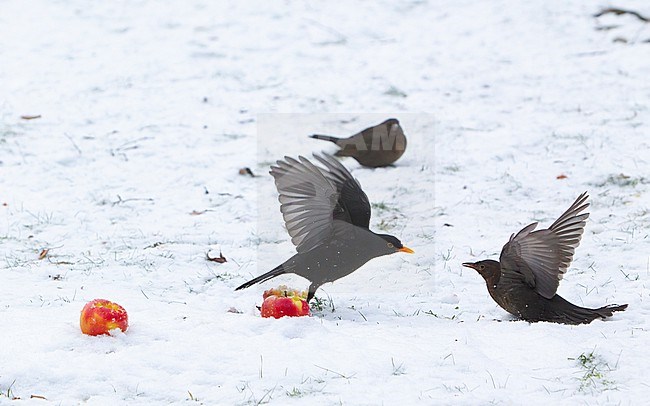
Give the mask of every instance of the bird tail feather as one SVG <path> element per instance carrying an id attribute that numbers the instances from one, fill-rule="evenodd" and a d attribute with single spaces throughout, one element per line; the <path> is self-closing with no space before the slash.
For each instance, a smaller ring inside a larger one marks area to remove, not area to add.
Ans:
<path id="1" fill-rule="evenodd" d="M 594 319 L 600 318 L 604 319 L 612 316 L 614 312 L 626 310 L 628 304 L 622 305 L 609 305 L 595 309 L 585 308 L 574 305 L 564 313 L 570 323 L 575 324 L 591 323 Z"/>
<path id="2" fill-rule="evenodd" d="M 610 317 L 612 316 L 614 312 L 620 311 L 624 311 L 628 306 L 628 304 L 621 305 L 617 305 L 613 304 L 612 305 L 608 305 L 595 310 L 597 313 L 598 311 L 599 316 L 603 318 Z"/>
<path id="3" fill-rule="evenodd" d="M 338 140 L 339 142 L 339 138 L 333 136 L 317 134 L 312 134 L 314 135 L 310 135 L 310 139 L 311 138 L 328 141 L 335 143 L 337 143 Z"/>
<path id="4" fill-rule="evenodd" d="M 234 290 L 239 290 L 250 287 L 255 284 L 263 282 L 285 273 L 286 272 L 282 264 L 272 270 L 249 281 L 239 286 Z"/>

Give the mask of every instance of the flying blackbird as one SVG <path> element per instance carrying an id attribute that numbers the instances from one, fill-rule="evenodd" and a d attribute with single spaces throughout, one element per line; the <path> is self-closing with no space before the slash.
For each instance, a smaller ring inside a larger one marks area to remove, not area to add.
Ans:
<path id="1" fill-rule="evenodd" d="M 347 138 L 338 138 L 333 136 L 316 134 L 309 136 L 312 138 L 329 141 L 334 143 L 341 148 L 334 155 L 341 157 L 352 157 L 358 161 L 361 165 L 369 167 L 381 167 L 390 165 L 399 159 L 404 153 L 406 146 L 406 138 L 402 129 L 397 119 L 391 118 L 375 126 L 366 129 L 354 135 Z"/>
<path id="2" fill-rule="evenodd" d="M 509 242 L 504 245 L 498 262 L 493 260 L 484 260 L 474 263 L 462 263 L 463 266 L 473 268 L 485 279 L 490 296 L 505 310 L 518 318 L 532 322 L 545 321 L 568 324 L 587 324 L 597 318 L 604 318 L 612 316 L 613 312 L 625 310 L 628 305 L 610 305 L 595 309 L 585 308 L 572 304 L 556 294 L 559 283 L 571 262 L 576 248 L 579 244 L 589 213 L 579 214 L 590 205 L 586 201 L 589 195 L 585 192 L 547 229 L 534 231 L 538 222 L 531 224 L 511 236 Z"/>
<path id="3" fill-rule="evenodd" d="M 307 159 L 301 156 L 297 160 L 287 156 L 271 168 L 270 174 L 274 177 L 287 230 L 297 250 L 296 254 L 274 269 L 239 286 L 236 291 L 287 273 L 294 273 L 307 279 L 311 282 L 308 293 L 307 302 L 311 300 L 319 286 L 327 282 L 332 282 L 351 273 L 373 258 L 398 252 L 413 253 L 411 249 L 406 247 L 394 236 L 383 234 L 377 234 L 369 230 L 371 210 L 368 198 L 357 181 L 343 165 L 330 155 L 321 156 L 314 154 L 314 158 L 326 167 L 324 168 L 315 165 Z"/>

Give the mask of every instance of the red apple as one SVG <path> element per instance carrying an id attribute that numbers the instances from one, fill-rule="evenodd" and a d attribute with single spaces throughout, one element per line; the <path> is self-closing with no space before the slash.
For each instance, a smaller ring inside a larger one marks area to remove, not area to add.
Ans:
<path id="1" fill-rule="evenodd" d="M 87 303 L 82 309 L 80 319 L 80 324 L 82 333 L 94 336 L 108 334 L 114 329 L 119 329 L 124 332 L 128 329 L 128 316 L 126 310 L 118 304 L 104 299 L 96 299 Z"/>
<path id="2" fill-rule="evenodd" d="M 278 318 L 286 316 L 304 316 L 309 315 L 309 306 L 306 300 L 306 292 L 301 292 L 289 289 L 285 286 L 281 286 L 278 288 L 265 291 L 263 296 L 264 300 L 261 309 L 261 313 L 262 317 L 269 317 Z"/>

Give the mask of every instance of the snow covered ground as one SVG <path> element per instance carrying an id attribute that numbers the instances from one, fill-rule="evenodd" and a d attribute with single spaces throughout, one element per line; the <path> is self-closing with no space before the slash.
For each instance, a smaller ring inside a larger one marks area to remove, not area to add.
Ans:
<path id="1" fill-rule="evenodd" d="M 284 3 L 263 1 L 108 2 L 3 0 L 0 5 L 0 404 L 9 404 L 333 404 L 634 404 L 650 397 L 646 371 L 650 360 L 650 97 L 650 25 L 631 15 L 593 17 L 602 7 L 617 6 L 650 15 L 647 2 L 508 2 L 449 1 Z M 375 205 L 371 227 L 395 234 L 417 253 L 375 259 L 357 272 L 318 291 L 326 306 L 309 318 L 262 319 L 257 310 L 264 289 L 283 283 L 305 289 L 308 283 L 290 275 L 235 293 L 234 287 L 282 262 L 295 251 L 283 227 L 269 164 L 283 156 L 335 150 L 331 144 L 306 138 L 311 132 L 350 134 L 391 116 L 400 119 L 410 144 L 395 168 L 369 170 L 344 160 Z M 591 195 L 591 214 L 580 248 L 558 292 L 568 300 L 585 306 L 630 303 L 627 311 L 584 327 L 514 321 L 489 298 L 481 277 L 460 263 L 497 256 L 510 235 L 534 220 L 546 228 L 586 189 Z M 85 302 L 98 297 L 117 301 L 130 312 L 129 332 L 100 338 L 81 335 L 78 315 Z M 221 264 L 205 260 L 221 251 L 229 261 Z M 257 177 L 238 174 L 242 167 L 250 167 Z"/>

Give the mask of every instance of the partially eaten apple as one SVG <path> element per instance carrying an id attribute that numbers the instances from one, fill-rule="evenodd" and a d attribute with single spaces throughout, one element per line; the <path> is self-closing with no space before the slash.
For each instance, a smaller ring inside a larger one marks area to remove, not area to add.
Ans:
<path id="1" fill-rule="evenodd" d="M 301 291 L 290 289 L 283 285 L 276 288 L 270 289 L 264 292 L 263 296 L 264 300 L 261 307 L 261 316 L 266 318 L 270 317 L 279 318 L 286 316 L 292 317 L 309 315 L 309 306 L 306 300 L 307 294 L 305 291 Z"/>
<path id="2" fill-rule="evenodd" d="M 118 304 L 104 299 L 94 299 L 86 304 L 81 311 L 80 321 L 80 325 L 82 333 L 93 336 L 110 334 L 110 330 L 118 329 L 125 333 L 128 327 L 128 316 L 126 310 Z"/>

